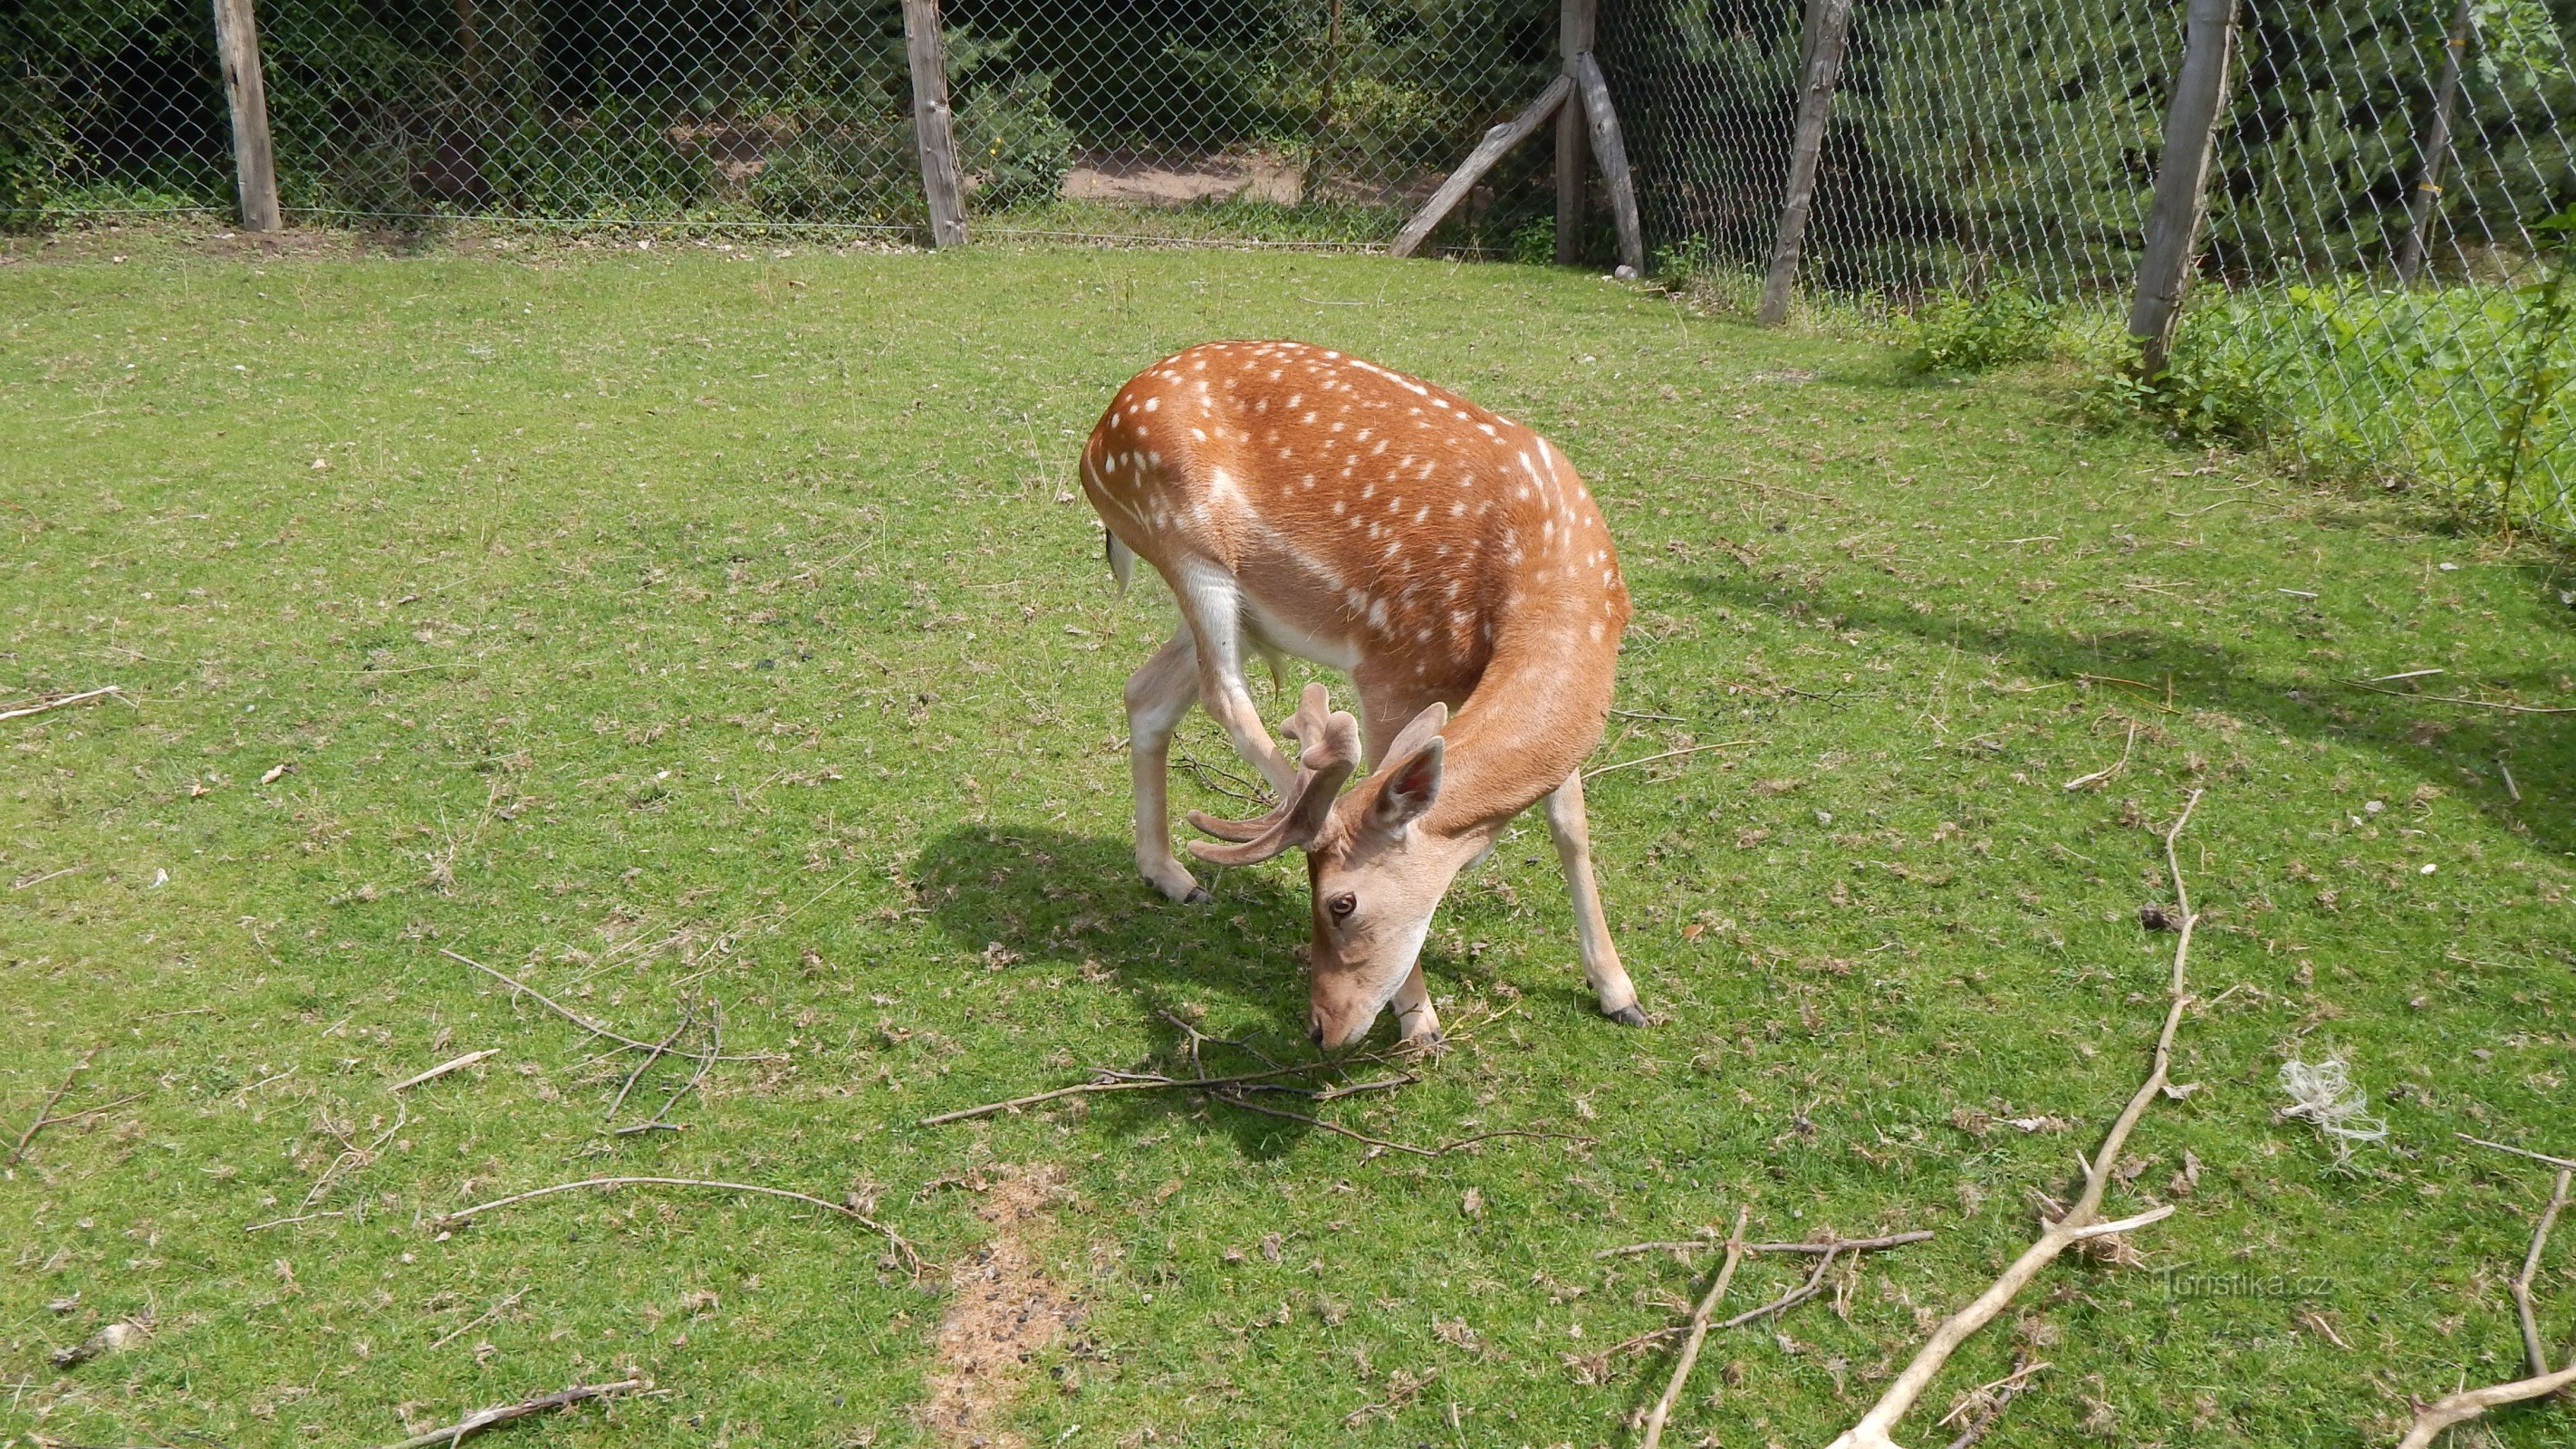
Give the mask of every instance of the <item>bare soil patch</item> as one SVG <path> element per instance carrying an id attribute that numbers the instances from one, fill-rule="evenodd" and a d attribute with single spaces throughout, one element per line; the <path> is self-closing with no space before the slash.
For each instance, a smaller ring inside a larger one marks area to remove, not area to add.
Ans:
<path id="1" fill-rule="evenodd" d="M 1000 1170 L 985 1192 L 977 1214 L 995 1229 L 990 1240 L 956 1264 L 950 1275 L 949 1302 L 939 1326 L 924 1418 L 935 1443 L 975 1449 L 1023 1449 L 1025 1441 L 1000 1424 L 1023 1379 L 1028 1360 L 1078 1318 L 1081 1310 L 1072 1293 L 1044 1269 L 1033 1247 L 1048 1231 L 1054 1209 L 1069 1196 L 1061 1169 L 1050 1164 Z"/>

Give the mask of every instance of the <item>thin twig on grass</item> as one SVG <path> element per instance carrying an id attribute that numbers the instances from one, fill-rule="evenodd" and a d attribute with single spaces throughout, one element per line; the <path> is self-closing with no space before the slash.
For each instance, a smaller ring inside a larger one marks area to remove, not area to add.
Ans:
<path id="1" fill-rule="evenodd" d="M 498 1054 L 500 1049 L 492 1048 L 468 1053 L 441 1063 L 389 1087 L 388 1093 L 399 1093 L 427 1083 L 450 1073 L 478 1063 Z"/>
<path id="2" fill-rule="evenodd" d="M 689 1024 L 693 1015 L 692 1009 L 684 1003 L 679 1019 L 670 1032 L 650 1049 L 644 1059 L 626 1077 L 603 1117 L 603 1122 L 611 1122 L 638 1080 L 683 1032 Z"/>
<path id="3" fill-rule="evenodd" d="M 1740 1207 L 1735 1227 L 1727 1242 L 1725 1258 L 1709 1289 L 1694 1308 L 1685 1341 L 1667 1385 L 1645 1421 L 1642 1449 L 1657 1449 L 1669 1415 L 1693 1367 L 1709 1327 L 1709 1321 L 1717 1304 L 1722 1300 L 1745 1254 L 1742 1240 L 1750 1209 Z"/>
<path id="4" fill-rule="evenodd" d="M 2171 1205 L 2116 1222 L 2102 1222 L 2099 1208 L 2132 1128 L 2167 1085 L 2174 1040 L 2190 998 L 2186 991 L 2188 955 L 2198 917 L 2191 909 L 2176 846 L 2203 793 L 2194 789 L 2163 842 L 2181 921 L 2168 987 L 2169 1005 L 2154 1050 L 2151 1070 L 2113 1124 L 2088 1169 L 2081 1194 L 2069 1210 L 2044 1226 L 2039 1238 L 1975 1300 L 1939 1324 L 1916 1355 L 1879 1400 L 1855 1426 L 1833 1440 L 1827 1449 L 1898 1449 L 1890 1434 L 1958 1347 L 2001 1312 L 2027 1283 L 2067 1248 L 2080 1241 L 2131 1230 L 2171 1214 Z"/>
<path id="5" fill-rule="evenodd" d="M 610 1189 L 641 1185 L 694 1187 L 777 1197 L 803 1202 L 852 1219 L 887 1239 L 917 1274 L 923 1263 L 915 1248 L 896 1231 L 856 1207 L 791 1190 L 726 1181 L 653 1176 L 618 1176 L 567 1182 L 514 1194 L 435 1216 L 430 1223 L 440 1229 L 461 1225 L 476 1217 L 507 1206 L 585 1188 Z"/>
<path id="6" fill-rule="evenodd" d="M 351 1209 L 335 1209 L 286 1217 L 244 1226 L 244 1234 L 252 1234 L 278 1227 L 327 1218 L 350 1216 Z"/>
<path id="7" fill-rule="evenodd" d="M 2384 688 L 2364 681 L 2346 681 L 2350 687 L 2407 699 L 2497 710 L 2512 713 L 2551 715 L 2576 714 L 2576 707 L 2557 707 L 2535 706 L 2465 697 L 2426 695 L 2414 691 Z"/>
<path id="8" fill-rule="evenodd" d="M 122 694 L 121 686 L 111 685 L 99 688 L 58 697 L 0 711 L 0 722 L 34 715 L 99 698 Z"/>
<path id="9" fill-rule="evenodd" d="M 1667 751 L 1645 757 L 1608 764 L 1584 771 L 1581 777 L 1586 780 L 1605 774 L 1669 759 L 1718 750 L 1757 746 L 1767 742 L 1760 739 L 1748 739 L 1700 745 Z"/>
<path id="10" fill-rule="evenodd" d="M 1815 1295 L 1821 1288 L 1826 1275 L 1836 1260 L 1839 1248 L 1830 1248 L 1818 1257 L 1816 1266 L 1805 1281 L 1770 1302 L 1737 1315 L 1712 1327 L 1722 1330 L 1734 1328 L 1761 1318 L 1781 1313 Z"/>
<path id="11" fill-rule="evenodd" d="M 2052 1366 L 2048 1361 L 2024 1364 L 2008 1376 L 1971 1389 L 1937 1425 L 1945 1428 L 1963 1416 L 1974 1414 L 1966 1426 L 1950 1444 L 1947 1449 L 1970 1449 L 2001 1416 L 2004 1409 L 2015 1398 L 2029 1390 L 2031 1377 Z"/>
<path id="12" fill-rule="evenodd" d="M 428 1347 L 433 1351 L 460 1337 L 512 1307 L 524 1298 L 528 1290 L 522 1289 L 511 1293 L 498 1300 L 478 1316 L 437 1339 Z"/>
<path id="13" fill-rule="evenodd" d="M 2554 1156 L 2479 1138 L 2463 1133 L 2454 1133 L 2460 1140 L 2561 1168 L 2576 1168 L 2576 1160 Z"/>
<path id="14" fill-rule="evenodd" d="M 631 1378 L 613 1383 L 572 1386 L 560 1391 L 510 1405 L 496 1406 L 476 1412 L 455 1425 L 418 1434 L 383 1449 L 428 1449 L 432 1446 L 449 1445 L 496 1424 L 564 1408 L 589 1400 L 644 1390 L 649 1382 L 641 1378 Z"/>
<path id="15" fill-rule="evenodd" d="M 2130 722 L 2121 756 L 2110 766 L 2066 782 L 2062 789 L 2073 791 L 2088 785 L 2107 781 L 2123 771 L 2129 759 L 2137 733 L 2137 724 Z"/>
<path id="16" fill-rule="evenodd" d="M 45 1126 L 53 1124 L 52 1110 L 69 1091 L 79 1073 L 86 1069 L 98 1051 L 92 1048 L 83 1053 L 67 1071 L 61 1082 L 47 1097 L 5 1158 L 0 1158 L 0 1167 L 13 1166 L 23 1159 L 30 1144 Z"/>
<path id="17" fill-rule="evenodd" d="M 1749 1254 L 1774 1253 L 1807 1253 L 1828 1254 L 1883 1249 L 1931 1239 L 1935 1234 L 1928 1230 L 1916 1230 L 1874 1237 L 1854 1239 L 1830 1238 L 1807 1242 L 1748 1243 L 1742 1247 Z M 1644 1242 L 1599 1250 L 1593 1255 L 1599 1259 L 1661 1251 L 1686 1251 L 1726 1246 L 1725 1239 L 1712 1238 L 1693 1240 Z"/>
<path id="18" fill-rule="evenodd" d="M 654 1116 L 645 1122 L 615 1129 L 614 1135 L 623 1136 L 654 1130 L 680 1130 L 678 1126 L 667 1121 L 667 1115 L 689 1091 L 699 1088 L 711 1064 L 722 1055 L 721 1006 L 710 997 L 708 1017 L 710 1036 L 708 1052 L 698 1058 L 697 1067 L 688 1080 L 672 1092 Z"/>
<path id="19" fill-rule="evenodd" d="M 653 1044 L 624 1035 L 575 1012 L 530 986 L 475 960 L 445 948 L 439 948 L 439 954 L 479 970 L 518 993 L 524 993 L 564 1018 L 595 1036 L 616 1042 L 633 1049 L 651 1051 Z M 723 1061 L 776 1061 L 782 1059 L 775 1053 L 757 1053 L 737 1055 L 714 1055 L 708 1059 Z M 676 1051 L 671 1054 L 697 1058 L 705 1054 L 688 1051 Z"/>

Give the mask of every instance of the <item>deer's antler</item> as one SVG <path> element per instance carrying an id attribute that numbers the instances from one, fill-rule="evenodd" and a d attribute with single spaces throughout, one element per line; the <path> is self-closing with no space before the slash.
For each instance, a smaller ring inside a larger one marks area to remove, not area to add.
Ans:
<path id="1" fill-rule="evenodd" d="M 1189 848 L 1195 856 L 1219 865 L 1250 865 L 1312 842 L 1321 831 L 1340 788 L 1357 765 L 1360 753 L 1358 723 L 1350 713 L 1330 710 L 1328 693 L 1321 683 L 1310 683 L 1303 690 L 1297 712 L 1280 730 L 1300 742 L 1299 773 L 1278 807 L 1253 820 L 1225 820 L 1193 809 L 1188 816 L 1193 826 L 1230 844 L 1190 843 Z"/>

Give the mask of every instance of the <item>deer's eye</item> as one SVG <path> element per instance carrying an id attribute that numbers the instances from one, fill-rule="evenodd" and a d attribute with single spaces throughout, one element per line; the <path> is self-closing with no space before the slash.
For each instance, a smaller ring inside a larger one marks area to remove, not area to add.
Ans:
<path id="1" fill-rule="evenodd" d="M 1351 916 L 1356 908 L 1357 902 L 1354 894 L 1345 892 L 1334 895 L 1327 903 L 1328 910 L 1335 920 L 1344 920 Z"/>

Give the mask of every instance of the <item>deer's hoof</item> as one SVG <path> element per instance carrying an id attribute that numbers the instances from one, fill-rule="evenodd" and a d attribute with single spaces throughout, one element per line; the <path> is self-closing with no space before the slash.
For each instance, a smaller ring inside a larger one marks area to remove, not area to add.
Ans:
<path id="1" fill-rule="evenodd" d="M 1620 1025 L 1632 1027 L 1645 1027 L 1650 1024 L 1649 1019 L 1639 1005 L 1632 1004 L 1617 1010 L 1604 1013 L 1608 1019 Z"/>
<path id="2" fill-rule="evenodd" d="M 1400 1050 L 1428 1055 L 1436 1055 L 1444 1049 L 1446 1044 L 1445 1037 L 1441 1031 L 1434 1029 L 1403 1038 L 1398 1045 Z"/>
<path id="3" fill-rule="evenodd" d="M 1193 885 L 1181 899 L 1181 903 L 1187 905 L 1201 905 L 1211 903 L 1214 897 L 1203 887 Z"/>

